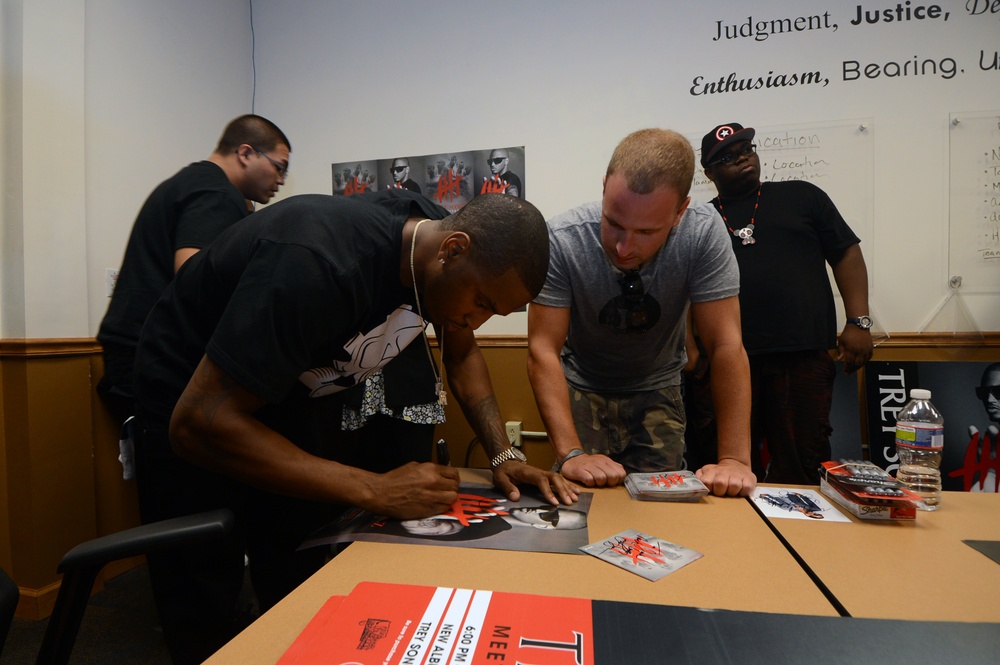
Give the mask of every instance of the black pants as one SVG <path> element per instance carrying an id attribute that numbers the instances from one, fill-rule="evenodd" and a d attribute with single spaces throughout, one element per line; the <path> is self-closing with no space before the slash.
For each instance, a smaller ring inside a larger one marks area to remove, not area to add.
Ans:
<path id="1" fill-rule="evenodd" d="M 293 499 L 256 490 L 190 464 L 172 453 L 165 430 L 144 429 L 141 424 L 136 429 L 136 456 L 140 513 L 143 524 L 218 508 L 230 508 L 236 517 L 234 530 L 223 540 L 191 548 L 176 549 L 147 555 L 151 581 L 167 647 L 175 663 L 201 663 L 243 629 L 249 621 L 238 605 L 244 579 L 245 557 L 249 557 L 251 579 L 261 612 L 266 611 L 321 567 L 328 557 L 324 548 L 295 551 L 304 537 L 339 514 L 344 508 Z"/>
<path id="2" fill-rule="evenodd" d="M 244 556 L 248 557 L 251 580 L 261 613 L 266 611 L 320 568 L 329 557 L 325 547 L 295 551 L 304 538 L 337 517 L 346 507 L 294 499 L 257 490 L 184 461 L 172 452 L 165 429 L 151 429 L 140 422 L 134 431 L 140 513 L 143 524 L 218 508 L 230 508 L 237 519 L 233 530 L 225 540 L 184 550 L 175 550 L 147 556 L 153 590 L 168 650 L 176 664 L 201 663 L 247 626 L 248 617 L 238 607 L 245 571 Z M 323 440 L 323 446 L 311 446 L 311 452 L 348 465 L 380 473 L 413 461 L 431 460 L 434 426 L 413 424 L 378 415 L 356 432 L 339 431 L 339 407 L 298 414 L 297 423 L 304 431 L 293 432 L 295 440 Z"/>
<path id="3" fill-rule="evenodd" d="M 815 485 L 819 483 L 819 465 L 831 457 L 830 437 L 832 432 L 830 421 L 833 386 L 836 375 L 835 364 L 827 351 L 809 350 L 795 352 L 749 355 L 752 400 L 751 415 L 751 460 L 753 470 L 760 482 Z M 689 454 L 694 460 L 696 467 L 717 461 L 717 443 L 715 414 L 711 393 L 711 369 L 702 378 L 685 377 L 685 404 L 688 411 L 688 428 L 686 436 Z M 762 453 L 765 446 L 770 460 L 765 466 Z"/>

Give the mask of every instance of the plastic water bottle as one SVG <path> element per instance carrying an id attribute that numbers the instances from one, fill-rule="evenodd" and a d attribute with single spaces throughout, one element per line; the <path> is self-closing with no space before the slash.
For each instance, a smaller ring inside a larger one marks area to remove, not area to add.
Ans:
<path id="1" fill-rule="evenodd" d="M 910 400 L 897 415 L 895 441 L 900 464 L 896 478 L 909 489 L 921 496 L 924 500 L 917 507 L 922 510 L 931 511 L 938 509 L 941 497 L 941 483 L 940 466 L 944 442 L 943 429 L 943 417 L 930 401 L 931 391 L 922 389 L 911 389 Z"/>

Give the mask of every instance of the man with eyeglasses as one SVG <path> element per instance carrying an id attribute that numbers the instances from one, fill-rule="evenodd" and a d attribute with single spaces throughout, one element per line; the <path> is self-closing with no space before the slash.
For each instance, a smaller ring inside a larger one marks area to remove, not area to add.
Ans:
<path id="1" fill-rule="evenodd" d="M 752 388 L 752 462 L 758 478 L 770 483 L 819 484 L 819 465 L 830 458 L 830 413 L 836 369 L 829 350 L 835 348 L 847 374 L 856 370 L 870 358 L 873 350 L 868 298 L 868 274 L 858 239 L 826 193 L 807 181 L 761 182 L 760 160 L 752 142 L 756 131 L 735 122 L 717 126 L 703 137 L 701 163 L 708 178 L 716 185 L 719 196 L 711 201 L 721 215 L 720 227 L 728 234 L 740 268 L 740 306 L 744 346 L 749 356 Z M 847 322 L 838 339 L 833 294 L 826 267 L 829 263 L 844 303 Z M 693 422 L 705 423 L 709 426 L 688 441 L 698 440 L 710 456 L 713 437 L 710 418 L 688 413 Z M 697 393 L 707 389 L 707 380 L 700 370 L 688 377 L 689 396 L 698 404 Z M 771 459 L 766 470 L 760 461 L 764 441 Z M 707 378 L 720 371 L 717 367 L 708 367 Z"/>
<path id="2" fill-rule="evenodd" d="M 111 300 L 97 337 L 103 348 L 104 374 L 97 389 L 119 423 L 132 414 L 133 391 L 132 376 L 136 348 L 144 321 L 155 303 L 182 265 L 192 256 L 215 239 L 222 231 L 251 213 L 248 202 L 267 203 L 284 183 L 289 164 L 290 142 L 275 124 L 260 116 L 249 114 L 234 119 L 226 126 L 213 153 L 205 160 L 190 164 L 156 187 L 142 206 L 132 228 Z"/>
<path id="3" fill-rule="evenodd" d="M 405 189 L 421 194 L 421 189 L 418 183 L 409 177 L 410 169 L 409 159 L 405 158 L 397 158 L 392 161 L 390 168 L 391 177 L 393 182 L 388 188 Z"/>
<path id="4" fill-rule="evenodd" d="M 509 170 L 509 152 L 505 149 L 495 149 L 490 152 L 487 162 L 492 176 L 483 178 L 483 182 L 479 194 L 500 193 L 523 198 L 523 191 L 520 178 L 514 173 Z"/>
<path id="5" fill-rule="evenodd" d="M 650 472 L 683 469 L 685 416 L 680 385 L 685 361 L 686 315 L 690 307 L 710 357 L 721 368 L 714 390 L 719 416 L 719 460 L 698 470 L 697 475 L 716 495 L 747 496 L 755 485 L 749 457 L 749 370 L 740 338 L 737 265 L 717 212 L 705 203 L 692 203 L 688 195 L 695 169 L 693 148 L 683 136 L 669 130 L 647 129 L 630 134 L 616 148 L 606 171 L 602 201 L 585 204 L 549 220 L 550 264 L 545 286 L 528 308 L 528 375 L 556 457 L 556 469 L 568 478 L 590 487 L 621 484 L 627 472 Z"/>

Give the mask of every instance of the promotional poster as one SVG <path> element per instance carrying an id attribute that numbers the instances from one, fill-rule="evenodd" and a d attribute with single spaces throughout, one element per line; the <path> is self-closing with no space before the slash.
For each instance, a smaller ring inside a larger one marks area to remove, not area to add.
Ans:
<path id="1" fill-rule="evenodd" d="M 347 196 L 371 191 L 397 188 L 410 190 L 424 195 L 451 212 L 457 211 L 474 197 L 490 193 L 496 193 L 525 198 L 524 176 L 525 156 L 524 146 L 518 146 L 414 156 L 402 156 L 386 159 L 332 163 L 333 194 Z"/>
<path id="2" fill-rule="evenodd" d="M 422 519 L 400 520 L 382 517 L 360 509 L 350 510 L 337 521 L 319 530 L 303 543 L 302 548 L 320 545 L 356 541 L 420 544 L 490 549 L 578 554 L 578 548 L 588 543 L 587 517 L 593 496 L 589 491 L 581 493 L 577 502 L 571 506 L 552 506 L 538 496 L 523 494 L 519 501 L 511 502 L 492 486 L 464 484 L 460 487 L 459 498 L 447 513 Z"/>

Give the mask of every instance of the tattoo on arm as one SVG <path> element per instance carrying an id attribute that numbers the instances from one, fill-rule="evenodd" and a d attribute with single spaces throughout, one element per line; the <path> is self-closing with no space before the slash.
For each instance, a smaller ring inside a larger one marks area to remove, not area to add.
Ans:
<path id="1" fill-rule="evenodd" d="M 224 403 L 232 397 L 239 385 L 226 375 L 220 375 L 216 381 L 202 377 L 196 372 L 188 386 L 178 402 L 185 402 L 188 407 L 199 412 L 208 424 L 214 424 L 216 416 Z"/>
<path id="2" fill-rule="evenodd" d="M 470 405 L 467 416 L 473 429 L 479 434 L 484 450 L 490 459 L 506 449 L 508 445 L 497 402 L 495 396 L 491 394 L 475 404 Z"/>

